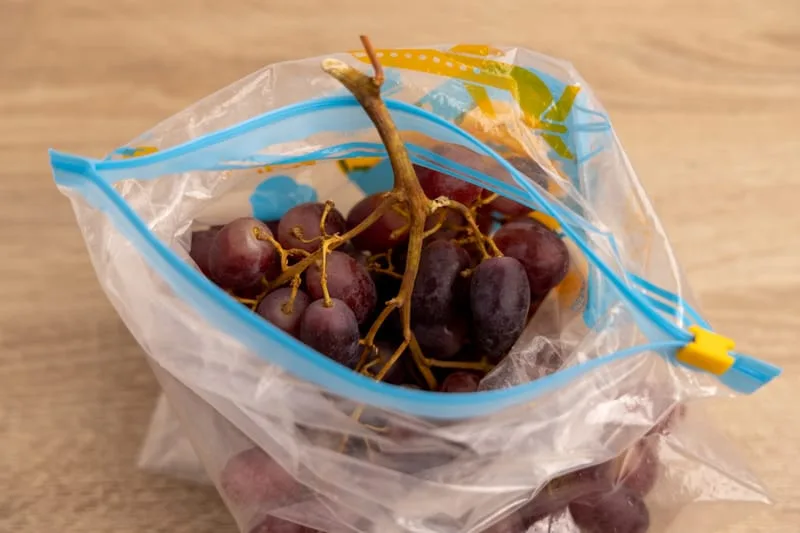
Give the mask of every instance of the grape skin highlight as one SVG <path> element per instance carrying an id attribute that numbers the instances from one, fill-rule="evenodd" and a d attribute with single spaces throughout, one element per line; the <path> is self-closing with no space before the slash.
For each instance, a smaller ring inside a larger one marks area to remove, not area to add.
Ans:
<path id="1" fill-rule="evenodd" d="M 310 299 L 305 292 L 298 290 L 291 308 L 291 313 L 286 313 L 286 305 L 290 300 L 292 289 L 289 287 L 282 287 L 266 295 L 255 310 L 258 314 L 279 328 L 293 336 L 297 337 L 299 333 L 300 320 L 305 310 L 310 303 Z"/>
<path id="2" fill-rule="evenodd" d="M 258 282 L 263 276 L 273 274 L 280 265 L 278 252 L 270 241 L 258 239 L 256 235 L 273 236 L 267 225 L 253 218 L 241 217 L 224 226 L 215 236 L 209 252 L 209 273 L 212 280 L 224 289 L 237 290 L 248 289 Z"/>
<path id="3" fill-rule="evenodd" d="M 323 300 L 316 300 L 308 306 L 301 320 L 299 339 L 306 344 L 343 365 L 353 369 L 357 364 L 360 358 L 359 347 L 359 330 L 357 321 L 353 312 L 342 300 L 332 299 L 330 307 L 326 307 Z"/>

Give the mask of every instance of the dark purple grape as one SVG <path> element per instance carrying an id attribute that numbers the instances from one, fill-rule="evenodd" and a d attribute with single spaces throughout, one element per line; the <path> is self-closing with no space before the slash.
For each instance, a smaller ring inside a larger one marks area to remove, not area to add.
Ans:
<path id="1" fill-rule="evenodd" d="M 364 265 L 345 253 L 337 251 L 329 252 L 326 260 L 327 284 L 330 296 L 344 301 L 353 312 L 359 324 L 363 323 L 370 315 L 375 308 L 377 301 L 377 295 L 375 283 Z M 322 261 L 318 260 L 306 270 L 306 282 L 309 295 L 314 299 L 319 299 L 323 297 L 322 280 Z"/>
<path id="2" fill-rule="evenodd" d="M 464 204 L 471 204 L 481 195 L 482 188 L 454 176 L 417 165 L 413 166 L 422 189 L 431 200 L 443 196 Z M 433 149 L 436 153 L 454 162 L 471 168 L 480 170 L 483 165 L 483 157 L 468 149 L 458 145 L 441 145 Z"/>
<path id="3" fill-rule="evenodd" d="M 209 268 L 210 250 L 216 235 L 220 229 L 208 228 L 210 229 L 197 231 L 192 233 L 189 253 L 190 257 L 194 260 L 202 273 L 208 276 L 209 272 Z"/>
<path id="4" fill-rule="evenodd" d="M 437 359 L 449 359 L 459 353 L 467 342 L 469 337 L 466 320 L 459 315 L 455 315 L 443 323 L 417 322 L 413 327 L 414 335 L 427 357 Z"/>
<path id="5" fill-rule="evenodd" d="M 332 299 L 330 307 L 326 307 L 323 300 L 317 300 L 310 304 L 301 318 L 299 339 L 306 344 L 332 359 L 350 368 L 355 368 L 360 358 L 359 347 L 359 330 L 356 318 L 352 311 L 342 300 Z"/>
<path id="6" fill-rule="evenodd" d="M 304 291 L 298 290 L 290 308 L 289 304 L 291 297 L 292 289 L 289 287 L 283 287 L 276 290 L 270 293 L 261 301 L 256 309 L 258 314 L 282 330 L 296 337 L 299 332 L 300 321 L 303 314 L 311 301 Z"/>
<path id="7" fill-rule="evenodd" d="M 278 506 L 288 503 L 297 497 L 303 488 L 294 477 L 258 447 L 242 452 L 230 459 L 224 467 L 220 475 L 220 484 L 223 492 L 230 501 L 238 505 L 271 504 Z"/>
<path id="8" fill-rule="evenodd" d="M 264 276 L 274 275 L 280 267 L 280 260 L 278 252 L 270 242 L 258 238 L 258 236 L 273 236 L 267 225 L 253 218 L 244 217 L 236 219 L 223 227 L 215 236 L 209 252 L 209 277 L 222 288 L 236 291 L 251 288 Z"/>
<path id="9" fill-rule="evenodd" d="M 530 291 L 525 270 L 521 263 L 512 257 L 501 257 L 484 260 L 474 271 L 470 287 L 470 306 L 472 313 L 473 337 L 478 348 L 494 363 L 499 362 L 518 339 L 524 329 L 530 302 Z"/>
<path id="10" fill-rule="evenodd" d="M 411 298 L 412 317 L 415 323 L 444 323 L 450 318 L 453 312 L 457 286 L 461 272 L 469 266 L 469 255 L 458 245 L 448 241 L 433 241 L 424 247 L 421 253 L 419 268 Z"/>
<path id="11" fill-rule="evenodd" d="M 374 224 L 351 240 L 358 248 L 375 252 L 381 252 L 404 243 L 408 240 L 408 232 L 404 232 L 394 238 L 391 236 L 393 232 L 406 226 L 408 222 L 405 216 L 391 209 L 379 218 Z M 383 200 L 383 192 L 362 198 L 350 211 L 347 218 L 347 230 L 354 228 L 375 210 Z"/>
<path id="12" fill-rule="evenodd" d="M 441 384 L 440 388 L 440 392 L 453 393 L 467 393 L 476 392 L 480 383 L 480 377 L 475 373 L 467 371 L 456 371 L 450 373 Z"/>
<path id="13" fill-rule="evenodd" d="M 504 255 L 515 258 L 522 264 L 526 271 L 530 287 L 531 297 L 535 300 L 545 295 L 554 287 L 564 279 L 569 267 L 569 252 L 564 242 L 553 232 L 538 221 L 531 219 L 526 221 L 517 221 L 508 223 L 498 230 L 493 237 L 496 245 Z"/>
<path id="14" fill-rule="evenodd" d="M 308 202 L 296 206 L 287 211 L 280 220 L 278 232 L 278 241 L 286 249 L 300 249 L 310 252 L 317 250 L 320 245 L 320 223 L 324 209 L 324 203 Z M 326 218 L 325 230 L 328 235 L 344 232 L 346 227 L 344 218 L 337 209 L 331 208 Z M 296 228 L 300 230 L 303 240 L 294 234 Z"/>
<path id="15" fill-rule="evenodd" d="M 376 342 L 377 356 L 379 362 L 370 367 L 369 371 L 373 376 L 377 376 L 381 371 L 386 363 L 390 360 L 396 349 L 396 345 L 383 341 Z M 399 385 L 405 381 L 406 377 L 406 370 L 402 362 L 403 355 L 392 367 L 383 379 L 384 382 Z"/>
<path id="16" fill-rule="evenodd" d="M 574 522 L 587 533 L 646 533 L 649 528 L 650 520 L 648 508 L 641 498 L 624 489 L 606 494 L 601 498 L 586 499 L 575 501 L 569 505 L 569 510 Z"/>
<path id="17" fill-rule="evenodd" d="M 251 528 L 250 533 L 319 533 L 318 530 L 310 528 L 271 516 L 268 516 L 252 529 Z"/>

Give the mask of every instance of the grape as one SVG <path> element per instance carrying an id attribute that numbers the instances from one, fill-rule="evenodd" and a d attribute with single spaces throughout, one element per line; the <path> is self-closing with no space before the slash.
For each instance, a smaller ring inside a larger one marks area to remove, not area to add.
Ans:
<path id="1" fill-rule="evenodd" d="M 429 240 L 449 240 L 457 237 L 459 232 L 466 224 L 464 217 L 457 211 L 450 209 L 441 209 L 431 215 L 426 219 L 425 230 L 430 230 L 441 222 L 441 226 L 438 230 L 428 237 Z"/>
<path id="2" fill-rule="evenodd" d="M 544 296 L 564 278 L 569 268 L 569 253 L 565 244 L 556 234 L 537 221 L 532 219 L 525 221 L 518 221 L 507 223 L 497 231 L 493 237 L 496 245 L 505 256 L 513 257 L 521 262 L 526 271 L 530 287 L 531 296 L 534 300 Z"/>
<path id="3" fill-rule="evenodd" d="M 256 309 L 258 314 L 284 331 L 296 337 L 299 332 L 300 319 L 311 301 L 304 291 L 298 290 L 292 305 L 290 314 L 286 312 L 285 307 L 290 300 L 292 289 L 289 287 L 284 287 L 276 290 L 270 293 L 261 301 Z"/>
<path id="4" fill-rule="evenodd" d="M 269 504 L 284 505 L 296 498 L 303 488 L 290 473 L 285 470 L 264 452 L 260 448 L 254 447 L 242 452 L 230 459 L 224 467 L 220 475 L 220 484 L 223 492 L 228 499 L 238 505 Z"/>
<path id="5" fill-rule="evenodd" d="M 273 236 L 271 231 L 261 222 L 253 218 L 244 217 L 236 219 L 223 227 L 215 236 L 209 252 L 209 277 L 222 288 L 234 290 L 247 289 L 258 283 L 263 276 L 273 275 L 280 267 L 280 259 L 276 249 L 269 241 L 257 239 L 257 235 Z"/>
<path id="6" fill-rule="evenodd" d="M 337 251 L 329 252 L 326 260 L 327 284 L 330 297 L 342 300 L 353 311 L 359 324 L 363 323 L 376 307 L 377 295 L 375 283 L 364 265 L 345 253 Z M 306 282 L 309 295 L 314 299 L 319 299 L 323 297 L 322 280 L 322 261 L 318 260 L 306 270 Z"/>
<path id="7" fill-rule="evenodd" d="M 320 247 L 320 223 L 324 209 L 323 203 L 308 202 L 295 206 L 285 213 L 280 221 L 278 231 L 278 241 L 286 249 L 298 248 L 312 253 Z M 343 217 L 337 209 L 331 207 L 326 218 L 325 229 L 327 235 L 344 232 L 346 225 Z M 296 227 L 301 231 L 303 240 L 294 235 Z M 303 242 L 304 240 L 313 242 Z"/>
<path id="8" fill-rule="evenodd" d="M 391 208 L 379 218 L 374 224 L 352 239 L 356 247 L 374 252 L 381 252 L 404 243 L 408 240 L 408 231 L 392 238 L 391 233 L 407 225 L 408 221 L 405 217 Z M 355 227 L 374 211 L 383 200 L 383 192 L 362 198 L 350 211 L 347 218 L 347 228 L 351 229 Z"/>
<path id="9" fill-rule="evenodd" d="M 319 533 L 318 530 L 310 528 L 271 516 L 268 516 L 249 532 L 251 533 Z"/>
<path id="10" fill-rule="evenodd" d="M 656 451 L 652 445 L 643 439 L 637 443 L 633 448 L 619 458 L 616 462 L 620 467 L 616 481 L 633 494 L 640 497 L 644 497 L 651 492 L 657 482 L 660 471 L 660 464 Z"/>
<path id="11" fill-rule="evenodd" d="M 477 200 L 483 190 L 479 187 L 454 176 L 417 165 L 414 165 L 418 180 L 425 194 L 431 199 L 435 199 L 441 196 L 445 196 L 463 204 L 470 204 Z M 456 163 L 478 170 L 482 167 L 483 160 L 481 156 L 470 150 L 458 145 L 441 145 L 434 149 L 436 153 Z"/>
<path id="12" fill-rule="evenodd" d="M 299 338 L 304 343 L 336 361 L 350 368 L 355 368 L 359 360 L 359 332 L 357 320 L 351 309 L 342 300 L 332 299 L 330 307 L 326 307 L 323 300 L 316 300 L 307 307 L 301 319 Z"/>
<path id="13" fill-rule="evenodd" d="M 196 231 L 192 233 L 189 253 L 190 257 L 194 260 L 202 273 L 208 276 L 209 272 L 209 268 L 210 250 L 215 237 L 219 229 L 210 228 L 206 230 Z"/>
<path id="14" fill-rule="evenodd" d="M 519 216 L 523 216 L 530 212 L 531 208 L 503 196 L 499 196 L 489 204 L 493 209 L 499 212 L 512 217 Z"/>
<path id="15" fill-rule="evenodd" d="M 274 236 L 278 233 L 279 223 L 280 225 L 280 220 L 271 220 L 269 221 L 263 221 L 272 232 Z"/>
<path id="16" fill-rule="evenodd" d="M 413 331 L 418 342 L 427 356 L 436 359 L 449 359 L 456 355 L 466 343 L 468 339 L 467 323 L 464 319 L 457 315 L 442 323 L 436 323 L 418 322 L 413 327 Z"/>
<path id="17" fill-rule="evenodd" d="M 605 495 L 601 498 L 584 499 L 573 502 L 569 506 L 569 510 L 574 522 L 587 533 L 645 533 L 649 528 L 650 520 L 648 508 L 642 499 L 626 490 L 619 490 Z"/>
<path id="18" fill-rule="evenodd" d="M 470 289 L 470 305 L 472 312 L 475 343 L 489 358 L 494 363 L 499 362 L 518 339 L 524 328 L 530 303 L 530 291 L 525 270 L 521 263 L 512 257 L 501 257 L 484 260 L 473 273 Z"/>
<path id="19" fill-rule="evenodd" d="M 259 297 L 265 290 L 265 286 L 260 279 L 252 285 L 245 288 L 239 289 L 234 292 L 235 295 L 242 298 L 255 299 Z"/>
<path id="20" fill-rule="evenodd" d="M 396 349 L 395 345 L 386 342 L 376 342 L 377 355 L 380 362 L 370 367 L 370 372 L 374 377 L 379 373 L 394 353 Z M 385 382 L 397 385 L 402 384 L 406 378 L 406 370 L 403 365 L 402 360 L 398 360 L 387 373 L 383 380 Z"/>
<path id="21" fill-rule="evenodd" d="M 678 404 L 651 429 L 648 433 L 648 435 L 659 434 L 666 435 L 670 433 L 675 425 L 685 418 L 686 414 L 686 406 L 683 404 Z"/>
<path id="22" fill-rule="evenodd" d="M 439 240 L 432 242 L 424 247 L 421 253 L 418 272 L 411 298 L 412 315 L 415 323 L 444 323 L 451 315 L 453 308 L 456 286 L 462 271 L 469 266 L 469 256 L 465 250 L 452 242 Z"/>
<path id="23" fill-rule="evenodd" d="M 525 157 L 513 156 L 508 159 L 508 162 L 519 171 L 524 174 L 543 189 L 547 190 L 548 180 L 547 172 L 538 163 L 531 159 Z"/>
<path id="24" fill-rule="evenodd" d="M 440 392 L 453 393 L 468 393 L 477 391 L 480 382 L 480 378 L 476 373 L 465 371 L 456 371 L 449 374 L 440 386 Z"/>

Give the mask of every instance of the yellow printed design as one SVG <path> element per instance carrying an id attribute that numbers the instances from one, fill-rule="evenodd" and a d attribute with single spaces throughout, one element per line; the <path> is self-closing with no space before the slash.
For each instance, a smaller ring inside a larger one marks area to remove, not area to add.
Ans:
<path id="1" fill-rule="evenodd" d="M 292 163 L 288 164 L 268 165 L 263 166 L 257 168 L 257 173 L 269 173 L 278 170 L 285 170 L 303 167 L 306 166 L 313 166 L 317 163 L 314 161 L 305 161 L 307 162 Z"/>
<path id="2" fill-rule="evenodd" d="M 567 86 L 557 101 L 545 83 L 531 71 L 520 66 L 489 59 L 489 55 L 498 55 L 498 50 L 486 45 L 459 45 L 448 51 L 429 49 L 387 49 L 375 51 L 384 67 L 397 68 L 439 75 L 463 81 L 469 86 L 490 87 L 508 92 L 518 105 L 522 115 L 521 120 L 531 128 L 556 133 L 566 133 L 566 126 L 561 124 L 570 112 L 580 88 L 575 85 Z M 543 134 L 545 141 L 562 157 L 572 160 L 574 156 L 559 135 Z M 364 52 L 352 52 L 354 58 L 369 64 L 369 59 Z M 476 101 L 477 106 L 485 110 L 493 104 L 487 101 Z M 474 89 L 468 89 L 475 96 Z"/>
<path id="3" fill-rule="evenodd" d="M 133 147 L 125 150 L 122 154 L 122 158 L 131 158 L 143 156 L 158 152 L 158 148 L 153 146 L 141 146 L 137 147 Z"/>
<path id="4" fill-rule="evenodd" d="M 376 165 L 385 158 L 379 157 L 357 157 L 355 158 L 351 158 L 338 161 L 338 165 L 345 174 L 356 171 L 363 171 L 368 170 Z"/>

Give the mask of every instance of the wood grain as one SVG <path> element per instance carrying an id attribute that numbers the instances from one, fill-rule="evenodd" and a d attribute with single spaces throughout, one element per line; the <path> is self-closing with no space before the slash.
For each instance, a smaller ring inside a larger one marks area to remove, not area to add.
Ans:
<path id="1" fill-rule="evenodd" d="M 705 310 L 720 330 L 735 336 L 742 348 L 785 367 L 785 376 L 758 395 L 722 402 L 713 409 L 718 422 L 740 447 L 775 494 L 776 506 L 728 528 L 730 532 L 796 533 L 800 519 L 800 470 L 795 463 L 800 432 L 795 405 L 800 401 L 797 348 L 800 322 L 800 172 L 800 4 L 794 0 L 670 0 L 586 2 L 575 0 L 465 2 L 461 0 L 384 2 L 359 0 L 267 2 L 172 1 L 1 0 L 0 13 L 0 295 L 0 533 L 234 532 L 233 525 L 215 492 L 137 471 L 134 463 L 158 390 L 137 346 L 119 321 L 97 285 L 67 201 L 54 188 L 45 157 L 48 146 L 98 157 L 199 98 L 268 63 L 355 47 L 358 33 L 368 33 L 382 46 L 474 41 L 522 45 L 570 60 L 599 93 L 637 170 L 654 201 Z"/>

